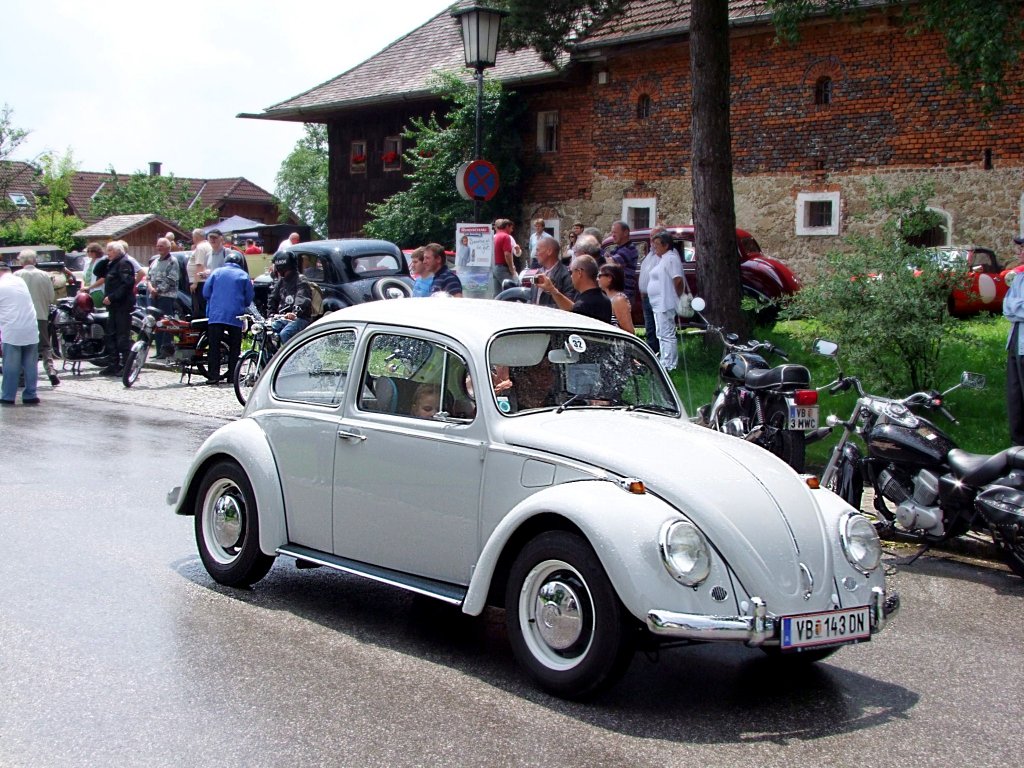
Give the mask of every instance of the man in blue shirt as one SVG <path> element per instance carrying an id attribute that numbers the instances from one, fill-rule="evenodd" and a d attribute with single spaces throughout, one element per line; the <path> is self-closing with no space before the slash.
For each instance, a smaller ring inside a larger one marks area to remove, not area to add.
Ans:
<path id="1" fill-rule="evenodd" d="M 203 284 L 203 294 L 207 303 L 209 358 L 207 383 L 216 385 L 220 380 L 222 338 L 227 337 L 228 352 L 227 369 L 224 379 L 231 380 L 240 353 L 243 322 L 240 318 L 253 301 L 254 291 L 251 279 L 243 267 L 243 257 L 239 252 L 229 251 L 225 257 L 224 266 L 215 269 Z"/>
<path id="2" fill-rule="evenodd" d="M 440 292 L 444 292 L 453 297 L 463 297 L 463 288 L 461 282 L 457 275 L 448 268 L 443 246 L 435 242 L 424 246 L 423 257 L 423 265 L 424 276 L 433 275 L 433 281 L 430 290 L 432 294 Z"/>
<path id="3" fill-rule="evenodd" d="M 1012 445 L 1024 445 L 1024 388 L 1021 383 L 1024 379 L 1024 333 L 1021 328 L 1024 323 L 1024 272 L 1010 273 L 1013 278 L 1003 303 L 1003 314 L 1010 322 L 1010 330 L 1007 346 L 1007 407 L 1011 441 Z M 1018 257 L 1024 264 L 1024 236 L 1014 237 L 1014 242 L 1018 247 Z"/>

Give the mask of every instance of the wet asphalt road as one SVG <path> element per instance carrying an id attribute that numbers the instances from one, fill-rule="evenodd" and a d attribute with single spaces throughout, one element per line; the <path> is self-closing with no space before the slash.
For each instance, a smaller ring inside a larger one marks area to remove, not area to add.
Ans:
<path id="1" fill-rule="evenodd" d="M 325 570 L 297 571 L 291 561 L 279 561 L 266 579 L 248 592 L 219 587 L 206 575 L 196 554 L 191 518 L 176 517 L 164 503 L 165 491 L 179 482 L 191 453 L 221 420 L 80 399 L 57 389 L 41 407 L 0 410 L 4 458 L 0 475 L 0 681 L 0 766 L 739 766 L 1017 766 L 1022 761 L 1024 702 L 1024 582 L 1001 570 L 927 556 L 908 566 L 889 556 L 888 565 L 905 604 L 899 619 L 872 643 L 841 650 L 832 660 L 800 673 L 780 672 L 757 650 L 704 647 L 665 651 L 658 660 L 638 655 L 625 679 L 595 704 L 562 703 L 531 688 L 512 662 L 499 611 L 472 620 L 431 601 Z"/>

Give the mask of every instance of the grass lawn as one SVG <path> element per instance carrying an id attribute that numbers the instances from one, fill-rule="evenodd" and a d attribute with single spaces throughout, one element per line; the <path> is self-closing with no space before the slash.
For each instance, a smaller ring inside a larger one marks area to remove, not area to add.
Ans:
<path id="1" fill-rule="evenodd" d="M 964 369 L 987 376 L 987 389 L 980 391 L 962 389 L 950 394 L 946 406 L 960 422 L 959 426 L 950 423 L 939 413 L 917 411 L 950 435 L 961 448 L 975 453 L 994 453 L 1009 446 L 1005 393 L 1005 344 L 1010 324 L 1003 318 L 986 316 L 964 321 L 967 338 L 963 341 L 947 343 L 943 353 L 937 380 L 942 390 L 956 384 Z M 699 406 L 709 402 L 717 385 L 718 365 L 721 358 L 721 346 L 717 343 L 710 349 L 704 349 L 704 336 L 685 336 L 681 337 L 679 368 L 671 376 L 688 414 L 693 415 Z M 773 330 L 755 329 L 754 337 L 769 340 L 786 351 L 791 362 L 805 365 L 811 370 L 812 386 L 819 387 L 833 380 L 837 370 L 834 360 L 815 355 L 797 338 L 806 338 L 812 333 L 804 320 L 777 323 Z M 845 418 L 850 414 L 857 396 L 852 391 L 833 397 L 822 391 L 819 400 L 820 419 L 823 426 L 826 415 L 833 413 Z M 821 472 L 839 435 L 838 430 L 826 439 L 807 447 L 808 472 Z M 903 397 L 911 392 L 874 392 L 869 390 L 873 394 Z M 871 372 L 846 370 L 845 374 L 865 377 Z M 776 358 L 772 364 L 784 362 Z"/>

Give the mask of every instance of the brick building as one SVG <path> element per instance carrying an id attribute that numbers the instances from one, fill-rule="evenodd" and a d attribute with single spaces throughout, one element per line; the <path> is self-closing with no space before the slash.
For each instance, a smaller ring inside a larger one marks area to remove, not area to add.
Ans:
<path id="1" fill-rule="evenodd" d="M 1013 91 L 1001 111 L 985 119 L 975 104 L 946 85 L 949 69 L 942 40 L 936 35 L 907 36 L 899 10 L 877 9 L 855 20 L 816 19 L 803 25 L 799 42 L 791 46 L 775 44 L 775 31 L 756 0 L 730 1 L 732 71 L 731 110 L 737 223 L 754 234 L 765 249 L 805 271 L 859 223 L 856 215 L 867 212 L 866 187 L 874 175 L 900 186 L 926 179 L 936 187 L 932 205 L 944 222 L 929 235 L 933 243 L 983 242 L 1008 256 L 1012 237 L 1024 231 L 1024 138 L 1021 90 Z M 561 233 L 576 219 L 607 231 L 613 219 L 679 224 L 691 221 L 689 7 L 669 0 L 633 2 L 624 15 L 579 43 L 563 70 L 546 66 L 531 52 L 498 55 L 498 65 L 488 73 L 522 94 L 530 107 L 523 125 L 525 182 L 519 222 L 540 216 Z M 261 118 L 326 122 L 330 140 L 330 231 L 333 236 L 355 235 L 365 220 L 365 205 L 404 187 L 401 168 L 382 161 L 386 152 L 401 147 L 400 131 L 410 117 L 439 109 L 425 83 L 433 67 L 464 72 L 459 28 L 446 10 L 369 60 L 325 84 L 266 110 Z"/>

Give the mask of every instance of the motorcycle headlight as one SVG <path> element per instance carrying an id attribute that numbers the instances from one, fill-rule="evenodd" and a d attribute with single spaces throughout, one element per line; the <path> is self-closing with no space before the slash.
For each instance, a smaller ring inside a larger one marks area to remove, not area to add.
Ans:
<path id="1" fill-rule="evenodd" d="M 880 563 L 882 550 L 879 538 L 871 522 L 859 513 L 850 513 L 843 518 L 840 524 L 840 536 L 844 552 L 849 562 L 856 568 L 865 573 L 876 569 Z"/>
<path id="2" fill-rule="evenodd" d="M 688 586 L 695 586 L 707 578 L 710 570 L 710 552 L 704 536 L 694 524 L 685 520 L 668 522 L 661 530 L 659 545 L 663 562 L 670 575 L 676 580 Z"/>

